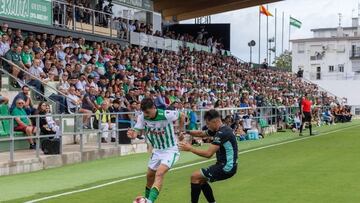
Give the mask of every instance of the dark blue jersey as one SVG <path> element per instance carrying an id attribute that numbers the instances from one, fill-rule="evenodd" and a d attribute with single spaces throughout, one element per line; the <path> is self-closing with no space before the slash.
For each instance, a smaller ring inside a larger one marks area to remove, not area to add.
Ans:
<path id="1" fill-rule="evenodd" d="M 216 133 L 213 138 L 213 140 L 212 144 L 220 146 L 220 149 L 216 152 L 217 164 L 219 164 L 223 166 L 223 171 L 228 172 L 232 171 L 234 167 L 236 167 L 238 156 L 238 147 L 237 143 L 236 138 L 233 131 L 230 127 L 223 125 Z"/>

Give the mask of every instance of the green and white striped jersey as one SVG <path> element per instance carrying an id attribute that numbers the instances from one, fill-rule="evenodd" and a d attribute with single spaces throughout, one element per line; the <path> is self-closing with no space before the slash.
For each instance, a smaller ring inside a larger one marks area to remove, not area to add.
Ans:
<path id="1" fill-rule="evenodd" d="M 157 109 L 157 113 L 155 119 L 149 119 L 145 118 L 143 113 L 137 117 L 137 121 L 134 128 L 137 130 L 145 130 L 145 133 L 148 143 L 149 141 L 154 149 L 166 149 L 177 146 L 177 138 L 174 131 L 174 122 L 178 120 L 180 116 L 180 112 L 167 110 Z"/>

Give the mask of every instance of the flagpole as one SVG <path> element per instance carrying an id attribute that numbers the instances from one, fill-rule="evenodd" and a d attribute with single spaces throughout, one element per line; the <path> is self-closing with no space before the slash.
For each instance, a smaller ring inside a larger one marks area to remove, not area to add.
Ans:
<path id="1" fill-rule="evenodd" d="M 285 52 L 284 51 L 284 11 L 282 14 L 282 52 L 281 53 Z"/>
<path id="2" fill-rule="evenodd" d="M 277 10 L 275 7 L 275 37 L 274 41 L 275 47 L 275 55 L 274 53 L 275 56 L 275 60 L 277 56 Z"/>
<path id="3" fill-rule="evenodd" d="M 266 41 L 266 53 L 267 63 L 269 63 L 269 49 L 268 44 L 269 46 L 269 39 L 268 35 L 269 33 L 268 18 L 269 18 L 267 14 L 266 21 L 267 19 L 267 24 L 266 28 L 267 26 Z M 266 9 L 269 10 L 268 7 L 268 5 L 266 5 Z"/>
<path id="4" fill-rule="evenodd" d="M 258 45 L 259 49 L 258 52 L 258 64 L 260 64 L 261 60 L 261 13 L 259 8 L 259 38 Z"/>
<path id="5" fill-rule="evenodd" d="M 289 21 L 289 37 L 288 48 L 289 53 L 290 51 L 290 43 L 291 29 L 291 25 Z M 290 16 L 289 20 L 290 20 L 291 16 Z"/>

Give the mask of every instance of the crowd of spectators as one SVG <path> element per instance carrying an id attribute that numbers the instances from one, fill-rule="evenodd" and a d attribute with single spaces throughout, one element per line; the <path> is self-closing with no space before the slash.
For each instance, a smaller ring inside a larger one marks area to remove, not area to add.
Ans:
<path id="1" fill-rule="evenodd" d="M 89 42 L 84 38 L 75 39 L 70 36 L 66 37 L 36 33 L 24 32 L 18 29 L 13 33 L 6 23 L 2 23 L 1 30 L 0 55 L 18 65 L 13 66 L 3 60 L 3 68 L 22 81 L 14 80 L 13 85 L 21 84 L 23 90 L 13 101 L 11 110 L 20 108 L 24 110 L 15 112 L 29 115 L 35 112 L 29 94 L 29 86 L 34 87 L 40 94 L 34 99 L 43 100 L 44 84 L 54 84 L 57 90 L 48 95 L 50 99 L 57 102 L 56 113 L 83 113 L 84 128 L 91 127 L 90 119 L 92 114 L 99 111 L 122 112 L 139 112 L 139 102 L 146 97 L 154 98 L 157 108 L 181 110 L 187 109 L 188 117 L 188 128 L 196 129 L 197 116 L 195 111 L 199 109 L 249 107 L 254 108 L 268 106 L 287 106 L 298 107 L 301 97 L 305 92 L 309 94 L 316 105 L 329 105 L 336 102 L 335 98 L 329 96 L 324 92 L 320 92 L 315 84 L 306 83 L 294 74 L 290 73 L 267 69 L 252 69 L 247 65 L 237 61 L 234 57 L 200 51 L 191 51 L 185 48 L 175 52 L 132 46 L 125 47 L 107 42 Z M 130 116 L 124 116 L 120 119 L 123 126 L 129 126 Z M 33 127 L 20 129 L 30 135 L 35 131 Z M 242 131 L 236 127 L 241 119 L 234 119 L 234 130 Z M 17 66 L 30 72 L 32 76 L 27 75 L 20 71 Z M 33 126 L 25 120 L 21 122 L 27 126 Z M 341 115 L 344 111 L 338 110 L 334 115 Z M 105 123 L 110 123 L 108 118 L 104 118 Z M 346 116 L 338 119 L 346 120 Z M 251 128 L 251 122 L 246 124 Z M 107 129 L 113 128 L 108 124 Z M 108 137 L 104 137 L 104 143 Z"/>
<path id="2" fill-rule="evenodd" d="M 76 1 L 72 0 L 67 0 L 66 4 L 57 2 L 54 3 L 53 14 L 54 24 L 57 25 L 67 27 L 73 20 L 75 17 L 75 21 L 90 24 L 92 24 L 92 20 L 94 17 L 96 26 L 106 27 L 110 27 L 110 19 L 112 19 L 111 24 L 111 28 L 118 30 L 118 36 L 122 39 L 129 39 L 129 32 L 137 32 L 160 37 L 194 43 L 211 47 L 214 49 L 223 49 L 223 45 L 220 39 L 216 39 L 203 28 L 193 35 L 187 33 L 181 34 L 172 31 L 167 28 L 163 31 L 159 30 L 153 30 L 153 25 L 150 23 L 141 22 L 140 20 L 132 20 L 113 15 L 108 3 L 106 6 L 102 0 L 93 8 L 98 12 L 92 14 L 89 1 L 80 0 Z M 74 10 L 72 4 L 75 5 L 75 13 Z"/>

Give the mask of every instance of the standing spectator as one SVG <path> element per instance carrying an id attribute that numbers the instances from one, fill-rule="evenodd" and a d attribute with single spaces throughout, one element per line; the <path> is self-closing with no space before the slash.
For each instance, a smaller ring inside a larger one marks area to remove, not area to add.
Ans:
<path id="1" fill-rule="evenodd" d="M 103 102 L 101 105 L 100 109 L 98 109 L 95 113 L 95 123 L 97 123 L 94 127 L 99 129 L 102 131 L 102 135 L 101 142 L 103 143 L 107 143 L 107 140 L 109 136 L 109 132 L 111 132 L 111 142 L 115 142 L 116 140 L 116 127 L 115 123 L 112 123 L 110 113 L 108 109 L 108 104 L 107 102 Z"/>

